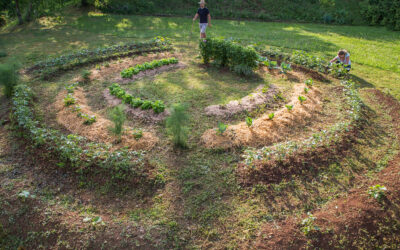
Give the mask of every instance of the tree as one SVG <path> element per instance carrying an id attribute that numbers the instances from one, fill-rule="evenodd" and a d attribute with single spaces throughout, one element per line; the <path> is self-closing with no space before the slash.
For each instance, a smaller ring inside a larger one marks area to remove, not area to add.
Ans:
<path id="1" fill-rule="evenodd" d="M 20 7 L 19 0 L 15 0 L 16 8 L 16 12 L 18 19 L 19 22 L 17 23 L 20 25 L 22 25 L 24 22 L 22 18 L 21 11 L 20 12 Z"/>

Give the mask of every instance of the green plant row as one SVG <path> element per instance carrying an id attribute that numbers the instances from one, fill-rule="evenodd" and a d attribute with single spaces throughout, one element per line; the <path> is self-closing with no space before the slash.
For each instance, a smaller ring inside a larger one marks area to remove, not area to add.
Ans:
<path id="1" fill-rule="evenodd" d="M 68 93 L 66 97 L 63 99 L 64 103 L 65 106 L 69 107 L 73 105 L 74 105 L 71 109 L 72 112 L 77 112 L 77 116 L 84 119 L 84 124 L 86 125 L 90 125 L 96 122 L 96 116 L 94 115 L 89 115 L 81 112 L 81 108 L 79 105 L 75 105 L 76 103 L 76 98 L 73 97 L 74 90 L 77 85 L 77 83 L 76 83 L 66 86 L 66 89 Z"/>
<path id="2" fill-rule="evenodd" d="M 155 101 L 143 100 L 139 98 L 135 98 L 120 87 L 120 85 L 116 83 L 113 83 L 109 88 L 110 93 L 120 99 L 125 103 L 130 105 L 135 108 L 139 108 L 139 106 L 142 110 L 146 110 L 153 109 L 154 112 L 158 114 L 164 112 L 165 108 L 165 107 L 164 103 L 160 100 Z"/>
<path id="3" fill-rule="evenodd" d="M 166 65 L 173 64 L 177 64 L 178 62 L 179 61 L 175 58 L 173 57 L 171 58 L 158 60 L 154 60 L 150 62 L 144 62 L 146 63 L 136 65 L 127 69 L 124 69 L 121 73 L 121 77 L 124 78 L 130 78 L 134 75 L 137 75 L 139 72 L 151 69 L 153 69 Z"/>
<path id="4" fill-rule="evenodd" d="M 246 168 L 250 169 L 254 168 L 257 161 L 264 161 L 262 162 L 271 161 L 282 162 L 297 154 L 303 154 L 308 151 L 312 151 L 320 147 L 329 147 L 341 141 L 346 134 L 353 129 L 362 118 L 362 110 L 363 104 L 354 85 L 354 83 L 350 81 L 343 81 L 344 90 L 349 107 L 347 114 L 349 117 L 348 121 L 338 123 L 326 130 L 323 130 L 314 134 L 310 137 L 302 141 L 290 141 L 276 144 L 272 146 L 266 147 L 259 149 L 247 149 L 243 157 Z"/>
<path id="5" fill-rule="evenodd" d="M 245 47 L 231 40 L 223 39 L 211 38 L 207 38 L 207 40 L 201 40 L 199 46 L 201 55 L 203 60 L 206 64 L 213 60 L 213 64 L 220 67 L 229 67 L 233 71 L 239 74 L 244 75 L 249 75 L 253 73 L 254 69 L 256 69 L 258 65 L 258 57 L 257 53 L 254 48 L 250 47 Z"/>
<path id="6" fill-rule="evenodd" d="M 340 64 L 336 64 L 330 65 L 329 62 L 319 57 L 310 54 L 304 51 L 298 50 L 293 51 L 293 53 L 287 53 L 282 51 L 278 49 L 274 49 L 266 50 L 256 49 L 261 55 L 258 60 L 262 62 L 269 67 L 277 67 L 277 62 L 272 59 L 290 62 L 294 64 L 299 65 L 312 70 L 327 74 L 331 74 L 337 78 L 347 78 L 349 72 L 345 68 L 346 65 Z"/>
<path id="7" fill-rule="evenodd" d="M 105 61 L 113 58 L 117 58 L 129 56 L 133 54 L 149 53 L 156 52 L 167 51 L 172 49 L 171 43 L 168 39 L 161 37 L 157 37 L 147 42 L 137 43 L 138 42 L 122 45 L 115 45 L 107 47 L 90 50 L 86 49 L 73 53 L 45 60 L 37 63 L 27 69 L 27 72 L 32 73 L 35 75 L 40 75 L 44 78 L 49 78 L 58 72 L 70 70 L 76 67 L 101 61 Z"/>
<path id="8" fill-rule="evenodd" d="M 113 151 L 110 145 L 99 143 L 88 142 L 86 138 L 73 134 L 65 135 L 57 130 L 47 128 L 43 126 L 35 119 L 33 110 L 30 107 L 33 103 L 34 96 L 31 88 L 26 85 L 22 84 L 16 86 L 12 103 L 12 120 L 16 127 L 19 128 L 23 136 L 32 142 L 34 146 L 43 148 L 49 152 L 60 161 L 60 166 L 69 166 L 82 176 L 100 174 L 107 176 L 112 183 L 123 181 L 124 182 L 139 182 L 148 180 L 147 178 L 146 164 L 143 152 L 131 151 L 124 149 Z"/>

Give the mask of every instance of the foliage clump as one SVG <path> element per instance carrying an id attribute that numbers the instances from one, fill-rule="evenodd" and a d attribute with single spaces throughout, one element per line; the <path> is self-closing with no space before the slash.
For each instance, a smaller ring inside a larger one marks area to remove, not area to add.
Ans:
<path id="1" fill-rule="evenodd" d="M 124 69 L 120 74 L 122 78 L 132 78 L 133 75 L 135 75 L 139 74 L 139 72 L 143 71 L 157 68 L 165 65 L 176 64 L 179 62 L 177 58 L 172 57 L 170 58 L 158 60 L 154 60 L 150 62 L 144 62 L 146 63 L 136 65 L 127 69 Z"/>
<path id="2" fill-rule="evenodd" d="M 15 87 L 18 81 L 18 76 L 17 67 L 16 65 L 11 63 L 6 63 L 8 64 L 1 64 L 0 67 L 0 85 L 3 85 L 3 92 L 6 97 L 9 98 L 12 96 Z"/>
<path id="3" fill-rule="evenodd" d="M 230 40 L 225 39 L 207 38 L 207 40 L 201 40 L 199 46 L 201 55 L 203 59 L 204 63 L 209 63 L 212 59 L 214 64 L 220 67 L 229 67 L 233 71 L 239 74 L 244 75 L 249 75 L 253 74 L 253 70 L 258 66 L 258 55 L 254 48 L 250 47 L 245 47 L 238 44 Z"/>
<path id="4" fill-rule="evenodd" d="M 167 118 L 166 125 L 168 132 L 172 135 L 174 144 L 179 147 L 185 148 L 187 147 L 188 131 L 188 127 L 189 117 L 187 113 L 187 109 L 184 105 L 180 104 L 176 104 L 172 106 L 170 116 Z"/>

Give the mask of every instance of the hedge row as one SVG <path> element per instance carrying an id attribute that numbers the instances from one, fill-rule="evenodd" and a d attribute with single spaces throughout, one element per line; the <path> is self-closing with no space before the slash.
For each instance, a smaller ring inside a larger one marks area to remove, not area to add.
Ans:
<path id="1" fill-rule="evenodd" d="M 57 72 L 69 70 L 82 65 L 108 60 L 114 58 L 125 57 L 134 54 L 148 53 L 166 51 L 172 49 L 171 43 L 168 39 L 161 37 L 157 37 L 147 42 L 135 42 L 123 45 L 116 45 L 90 50 L 86 49 L 73 53 L 41 61 L 28 68 L 26 72 L 40 75 L 44 78 L 48 78 L 56 74 Z"/>
<path id="2" fill-rule="evenodd" d="M 252 74 L 254 69 L 256 69 L 258 65 L 257 61 L 258 57 L 257 53 L 254 48 L 250 47 L 245 47 L 238 44 L 230 40 L 213 38 L 209 38 L 206 40 L 201 40 L 199 45 L 202 58 L 204 63 L 208 63 L 212 60 L 215 65 L 222 67 L 229 67 L 233 71 L 239 74 L 244 75 L 248 75 Z"/>
<path id="3" fill-rule="evenodd" d="M 17 128 L 21 129 L 23 136 L 28 140 L 32 141 L 33 145 L 44 149 L 49 152 L 66 166 L 70 167 L 81 175 L 94 175 L 101 174 L 108 177 L 112 183 L 119 182 L 134 182 L 136 183 L 150 181 L 148 176 L 143 152 L 131 151 L 124 149 L 113 151 L 110 145 L 99 143 L 88 142 L 85 138 L 73 134 L 65 135 L 56 130 L 50 129 L 43 126 L 34 118 L 34 113 L 31 108 L 34 96 L 30 87 L 22 84 L 16 86 L 12 102 L 12 119 Z"/>
<path id="4" fill-rule="evenodd" d="M 123 100 L 123 102 L 130 105 L 135 108 L 139 108 L 139 107 L 143 110 L 147 110 L 152 109 L 157 114 L 164 112 L 165 108 L 165 107 L 164 103 L 160 100 L 155 101 L 143 100 L 139 98 L 135 98 L 120 87 L 120 85 L 116 83 L 113 83 L 109 88 L 110 93 L 118 98 Z"/>
<path id="5" fill-rule="evenodd" d="M 124 78 L 130 78 L 134 75 L 136 75 L 141 71 L 150 70 L 148 69 L 153 69 L 166 65 L 173 64 L 177 64 L 178 62 L 179 61 L 175 58 L 173 57 L 171 58 L 158 60 L 154 60 L 150 62 L 144 62 L 146 63 L 136 65 L 127 69 L 124 69 L 121 73 L 121 77 Z"/>

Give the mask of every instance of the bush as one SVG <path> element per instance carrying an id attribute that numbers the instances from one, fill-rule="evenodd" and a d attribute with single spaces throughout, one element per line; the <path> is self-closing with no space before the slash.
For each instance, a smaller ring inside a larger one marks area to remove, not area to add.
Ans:
<path id="1" fill-rule="evenodd" d="M 371 25 L 382 25 L 386 26 L 391 29 L 396 30 L 400 30 L 400 0 L 379 0 L 381 1 L 373 0 L 365 0 L 362 4 L 361 9 L 362 17 Z"/>
<path id="2" fill-rule="evenodd" d="M 0 84 L 3 85 L 3 92 L 6 97 L 9 98 L 12 96 L 13 92 L 18 80 L 17 66 L 14 64 L 4 64 L 0 65 Z"/>
<path id="3" fill-rule="evenodd" d="M 118 137 L 118 141 L 122 140 L 121 139 L 121 134 L 122 136 L 124 122 L 126 121 L 126 116 L 124 110 L 121 106 L 116 106 L 111 110 L 109 115 L 111 120 L 114 124 L 114 127 L 111 127 L 110 130 L 112 133 Z"/>
<path id="4" fill-rule="evenodd" d="M 188 126 L 189 117 L 186 112 L 187 108 L 184 105 L 180 104 L 174 104 L 171 110 L 171 114 L 167 119 L 166 124 L 168 132 L 173 135 L 173 141 L 175 145 L 183 148 L 187 147 L 188 129 L 187 124 Z"/>
<path id="5" fill-rule="evenodd" d="M 254 69 L 258 66 L 258 55 L 254 48 L 250 47 L 244 47 L 229 40 L 218 39 L 212 38 L 208 38 L 206 42 L 201 39 L 199 46 L 201 55 L 203 59 L 204 63 L 209 63 L 212 59 L 215 66 L 225 67 L 229 67 L 233 71 L 239 74 L 244 75 L 248 75 L 252 74 Z"/>

